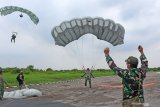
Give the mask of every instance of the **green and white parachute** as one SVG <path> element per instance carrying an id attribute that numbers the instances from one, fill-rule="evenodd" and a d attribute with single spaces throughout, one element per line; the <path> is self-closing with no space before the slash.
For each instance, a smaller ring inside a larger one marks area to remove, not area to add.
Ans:
<path id="1" fill-rule="evenodd" d="M 27 14 L 33 22 L 34 24 L 38 24 L 39 20 L 37 16 L 35 14 L 28 10 L 20 7 L 14 6 L 6 6 L 1 8 L 0 9 L 0 14 L 1 16 L 5 16 L 12 13 L 17 11 Z"/>
<path id="2" fill-rule="evenodd" d="M 122 25 L 118 24 L 117 24 L 113 21 L 109 19 L 97 18 L 92 18 L 88 17 L 79 19 L 81 18 L 74 19 L 70 21 L 66 21 L 62 22 L 59 26 L 54 27 L 51 32 L 52 35 L 55 41 L 55 44 L 61 46 L 65 46 L 71 42 L 75 40 L 77 40 L 82 36 L 86 34 L 90 33 L 96 36 L 97 38 L 98 39 L 106 41 L 110 43 L 114 46 L 119 45 L 125 43 L 123 42 L 125 31 L 125 30 Z"/>

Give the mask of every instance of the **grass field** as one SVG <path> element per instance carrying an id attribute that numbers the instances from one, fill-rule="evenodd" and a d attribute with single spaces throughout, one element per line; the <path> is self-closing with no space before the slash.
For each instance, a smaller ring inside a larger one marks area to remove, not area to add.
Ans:
<path id="1" fill-rule="evenodd" d="M 84 73 L 81 71 L 63 71 L 65 72 L 61 71 L 46 71 L 44 72 L 34 72 L 24 73 L 25 79 L 25 83 L 28 84 L 34 84 L 41 83 L 54 82 L 68 80 L 83 78 L 81 77 Z M 15 73 L 7 72 L 3 74 L 3 75 L 9 85 L 10 83 L 11 87 L 12 85 L 16 85 L 17 84 L 16 81 L 16 77 L 18 74 L 19 73 Z M 114 75 L 114 72 L 107 70 L 103 71 L 95 71 L 92 73 L 95 77 L 104 76 L 110 76 Z"/>

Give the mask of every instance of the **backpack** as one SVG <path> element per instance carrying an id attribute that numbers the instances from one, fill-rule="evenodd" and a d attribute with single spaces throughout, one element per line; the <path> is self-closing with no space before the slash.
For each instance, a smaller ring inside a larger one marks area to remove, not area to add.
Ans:
<path id="1" fill-rule="evenodd" d="M 20 79 L 20 75 L 22 74 L 18 74 L 16 78 L 18 82 L 19 81 L 24 81 Z M 22 77 L 23 79 L 23 74 Z"/>

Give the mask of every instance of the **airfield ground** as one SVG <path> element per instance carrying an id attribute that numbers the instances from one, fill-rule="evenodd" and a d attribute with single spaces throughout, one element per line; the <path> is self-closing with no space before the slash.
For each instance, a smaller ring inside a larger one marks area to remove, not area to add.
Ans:
<path id="1" fill-rule="evenodd" d="M 62 104 L 56 106 L 66 107 L 98 107 L 121 107 L 122 93 L 121 79 L 117 76 L 108 76 L 106 77 L 97 77 L 92 79 L 92 88 L 89 88 L 89 86 L 84 86 L 84 79 L 73 80 L 71 81 L 67 81 L 51 84 L 47 84 L 30 86 L 29 88 L 34 88 L 39 90 L 43 92 L 43 96 L 39 97 L 33 97 L 29 98 L 21 99 L 20 100 L 27 103 L 32 102 L 31 104 L 35 102 L 39 102 L 40 103 L 45 102 L 43 107 L 51 107 L 54 105 L 45 106 L 45 105 L 53 103 Z M 149 72 L 144 82 L 144 91 L 145 101 L 144 106 L 149 107 L 159 107 L 160 103 L 160 73 Z M 0 101 L 0 107 L 11 107 L 8 105 L 14 105 L 11 103 L 18 103 L 19 100 L 12 99 L 4 99 L 4 101 Z M 42 105 L 38 107 L 42 107 L 43 103 Z"/>

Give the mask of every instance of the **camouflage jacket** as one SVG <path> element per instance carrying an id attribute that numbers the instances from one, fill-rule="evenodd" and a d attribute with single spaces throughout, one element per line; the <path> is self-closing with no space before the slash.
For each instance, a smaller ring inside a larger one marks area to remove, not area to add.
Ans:
<path id="1" fill-rule="evenodd" d="M 82 77 L 86 76 L 85 77 L 85 78 L 89 78 L 93 77 L 94 79 L 94 77 L 91 70 L 87 71 L 89 70 L 84 70 L 84 75 Z"/>
<path id="2" fill-rule="evenodd" d="M 3 79 L 2 75 L 0 75 L 0 85 L 4 86 L 4 81 L 5 83 L 4 77 Z"/>
<path id="3" fill-rule="evenodd" d="M 120 77 L 122 78 L 123 92 L 123 100 L 128 99 L 130 99 L 137 96 L 143 101 L 144 101 L 143 90 L 143 81 L 146 76 L 146 71 L 148 67 L 148 63 L 147 59 L 144 54 L 141 54 L 140 58 L 141 62 L 141 68 L 134 68 L 128 69 L 124 69 L 117 67 L 113 60 L 110 56 L 111 55 L 106 55 L 106 61 L 111 69 Z"/>

